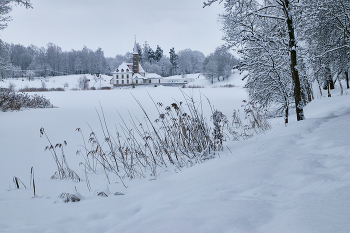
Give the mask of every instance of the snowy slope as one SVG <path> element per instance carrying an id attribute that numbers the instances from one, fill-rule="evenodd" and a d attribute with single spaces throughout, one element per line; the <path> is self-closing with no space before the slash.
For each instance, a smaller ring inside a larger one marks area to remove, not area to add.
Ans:
<path id="1" fill-rule="evenodd" d="M 264 232 L 268 233 L 293 232 L 309 232 L 321 233 L 350 231 L 350 152 L 349 135 L 350 95 L 317 99 L 305 108 L 306 121 L 295 122 L 293 118 L 286 128 L 282 119 L 272 119 L 273 129 L 265 134 L 243 141 L 226 143 L 227 148 L 213 159 L 193 167 L 176 171 L 172 168 L 161 171 L 157 178 L 151 177 L 143 179 L 126 180 L 127 189 L 114 177 L 109 185 L 104 174 L 90 175 L 92 191 L 88 191 L 85 182 L 75 183 L 69 180 L 58 181 L 50 179 L 56 168 L 49 152 L 43 150 L 48 143 L 38 135 L 40 127 L 44 127 L 51 140 L 55 143 L 67 140 L 68 145 L 65 149 L 70 166 L 84 178 L 82 168 L 78 165 L 82 158 L 74 154 L 82 142 L 75 128 L 81 127 L 85 134 L 89 133 L 86 121 L 99 133 L 95 108 L 102 104 L 108 123 L 112 127 L 120 122 L 117 111 L 127 119 L 127 108 L 133 115 L 141 117 L 140 110 L 130 94 L 132 93 L 148 109 L 153 109 L 148 94 L 157 102 L 169 104 L 175 99 L 179 100 L 182 96 L 179 89 L 171 87 L 145 87 L 133 89 L 117 89 L 109 91 L 52 92 L 45 94 L 57 108 L 0 113 L 1 134 L 0 157 L 0 232 L 248 232 Z M 183 89 L 198 100 L 200 92 L 208 97 L 214 106 L 229 116 L 234 108 L 239 108 L 243 99 L 247 98 L 245 90 L 238 88 L 217 88 Z M 33 190 L 28 187 L 16 190 L 12 181 L 13 176 L 17 176 L 29 187 L 30 167 L 34 165 L 37 197 L 32 199 Z M 58 197 L 63 192 L 76 193 L 76 189 L 83 199 L 76 203 L 62 203 Z M 95 193 L 105 191 L 110 197 L 99 197 Z M 114 192 L 121 192 L 126 195 L 114 196 Z M 156 114 L 151 112 L 150 116 L 155 118 Z"/>

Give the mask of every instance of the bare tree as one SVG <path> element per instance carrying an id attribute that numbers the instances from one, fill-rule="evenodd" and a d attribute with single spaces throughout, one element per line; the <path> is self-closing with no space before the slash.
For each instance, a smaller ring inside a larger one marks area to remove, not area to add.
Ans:
<path id="1" fill-rule="evenodd" d="M 214 53 L 212 53 L 206 57 L 203 63 L 203 74 L 213 83 L 214 78 L 218 80 L 219 81 L 223 81 L 224 79 L 228 79 L 234 66 L 238 63 L 237 59 L 224 47 L 217 47 Z M 222 80 L 219 79 L 221 78 Z"/>
<path id="2" fill-rule="evenodd" d="M 202 70 L 203 63 L 205 58 L 204 54 L 198 51 L 193 51 L 190 49 L 186 49 L 178 52 L 178 64 L 180 73 L 190 74 L 193 73 L 200 73 Z"/>

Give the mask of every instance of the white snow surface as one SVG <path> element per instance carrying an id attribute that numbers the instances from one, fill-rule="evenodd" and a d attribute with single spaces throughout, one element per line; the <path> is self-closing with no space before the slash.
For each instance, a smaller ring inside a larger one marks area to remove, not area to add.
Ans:
<path id="1" fill-rule="evenodd" d="M 101 170 L 99 174 L 88 173 L 92 189 L 89 193 L 85 182 L 76 183 L 70 180 L 55 180 L 49 179 L 57 169 L 50 153 L 43 150 L 49 143 L 38 135 L 42 126 L 54 144 L 67 141 L 65 152 L 70 167 L 84 179 L 83 169 L 79 164 L 84 158 L 75 154 L 82 142 L 81 135 L 74 130 L 80 126 L 86 138 L 90 132 L 87 122 L 102 137 L 95 108 L 99 109 L 101 104 L 111 131 L 121 123 L 118 111 L 127 121 L 130 114 L 142 120 L 141 110 L 131 95 L 139 99 L 153 120 L 158 116 L 149 95 L 156 101 L 168 105 L 175 100 L 181 101 L 183 97 L 178 87 L 138 87 L 134 89 L 117 89 L 106 91 L 71 91 L 42 93 L 58 108 L 46 109 L 35 109 L 0 113 L 1 134 L 0 139 L 0 232 L 147 232 L 182 232 L 297 233 L 304 232 L 309 233 L 350 232 L 350 150 L 349 137 L 350 95 L 340 96 L 334 92 L 331 98 L 321 97 L 315 100 L 305 108 L 306 121 L 295 122 L 295 115 L 290 116 L 290 123 L 285 127 L 282 117 L 271 120 L 272 130 L 244 141 L 226 141 L 224 151 L 215 154 L 215 158 L 180 171 L 170 167 L 159 171 L 157 176 L 125 181 L 127 189 L 113 176 L 110 185 Z M 228 83 L 236 83 L 236 88 L 214 88 L 204 79 L 196 80 L 194 84 L 203 83 L 206 88 L 190 89 L 181 89 L 198 100 L 201 93 L 210 99 L 210 103 L 229 117 L 234 109 L 238 109 L 247 95 L 239 76 L 235 75 Z M 58 196 L 64 192 L 75 194 L 81 198 L 80 202 L 63 203 Z M 33 189 L 29 187 L 30 169 L 34 166 L 37 197 L 33 198 Z M 20 178 L 28 188 L 16 189 L 12 180 L 14 176 Z M 208 105 L 203 103 L 208 120 L 210 111 Z M 109 197 L 102 197 L 95 195 L 103 190 Z M 56 84 L 65 82 L 56 76 Z M 114 196 L 115 191 L 126 195 Z M 226 83 L 213 84 L 219 86 Z"/>
<path id="2" fill-rule="evenodd" d="M 42 87 L 42 82 L 46 83 L 45 84 L 46 88 L 64 88 L 64 83 L 68 83 L 69 86 L 64 90 L 70 90 L 73 88 L 79 88 L 78 83 L 79 78 L 85 75 L 89 80 L 89 88 L 93 87 L 100 88 L 100 80 L 101 82 L 101 88 L 106 86 L 111 87 L 110 80 L 113 76 L 102 75 L 102 79 L 95 80 L 95 76 L 88 74 L 83 74 L 81 75 L 75 75 L 59 76 L 47 77 L 45 78 L 41 77 L 29 82 L 27 78 L 14 78 L 6 79 L 2 81 L 0 79 L 0 87 L 4 88 L 8 88 L 9 84 L 11 83 L 15 85 L 15 90 L 18 90 L 27 87 L 31 88 L 32 87 L 38 88 Z"/>

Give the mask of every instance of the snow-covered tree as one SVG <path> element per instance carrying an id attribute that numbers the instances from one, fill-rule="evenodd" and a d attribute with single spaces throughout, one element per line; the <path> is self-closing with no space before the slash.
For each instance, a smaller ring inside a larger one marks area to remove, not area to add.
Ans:
<path id="1" fill-rule="evenodd" d="M 333 82 L 332 77 L 344 77 L 347 84 L 347 88 L 349 88 L 349 78 L 350 58 L 350 48 L 349 44 L 350 40 L 350 33 L 349 29 L 350 25 L 350 20 L 349 16 L 350 8 L 350 2 L 342 0 L 302 0 L 303 8 L 300 20 L 302 24 L 302 33 L 300 33 L 306 42 L 308 55 L 309 69 L 313 71 L 313 79 L 318 81 L 320 86 L 324 86 L 331 85 L 328 87 L 332 88 Z"/>
<path id="2" fill-rule="evenodd" d="M 142 63 L 143 61 L 143 56 L 142 49 L 139 43 L 137 43 L 137 46 L 139 58 L 139 62 Z"/>
<path id="3" fill-rule="evenodd" d="M 29 81 L 34 80 L 35 74 L 33 71 L 30 70 L 25 73 L 25 74 Z"/>
<path id="4" fill-rule="evenodd" d="M 10 57 L 10 50 L 8 45 L 1 40 L 0 41 L 0 67 L 1 79 L 7 78 L 12 73 L 8 71 L 13 68 L 13 65 L 11 64 Z"/>
<path id="5" fill-rule="evenodd" d="M 301 82 L 297 68 L 297 50 L 298 50 L 295 32 L 294 16 L 295 10 L 299 5 L 299 1 L 295 0 L 266 0 L 262 1 L 254 0 L 209 0 L 204 3 L 204 7 L 209 6 L 215 2 L 225 2 L 225 13 L 221 15 L 224 25 L 225 39 L 229 47 L 238 48 L 241 52 L 246 53 L 250 50 L 254 50 L 255 42 L 263 41 L 267 42 L 271 39 L 276 42 L 282 43 L 286 45 L 287 50 L 281 49 L 274 50 L 274 56 L 281 57 L 277 59 L 284 59 L 288 55 L 288 66 L 290 70 L 290 79 L 293 83 L 293 94 L 297 118 L 298 121 L 304 119 Z M 265 26 L 274 30 L 274 38 L 270 38 L 268 34 L 262 33 L 256 36 L 256 31 L 263 30 Z M 264 70 L 270 68 L 259 62 L 254 64 Z M 279 41 L 275 40 L 279 35 Z M 248 55 L 247 59 L 253 58 Z M 269 76 L 264 76 L 260 78 L 265 78 Z M 261 23 L 266 21 L 268 24 Z M 279 70 L 279 67 L 274 68 Z"/>
<path id="6" fill-rule="evenodd" d="M 213 85 L 215 79 L 219 77 L 217 66 L 217 60 L 215 59 L 213 54 L 212 54 L 207 57 L 206 58 L 203 65 L 203 73 L 206 78 L 210 80 Z"/>
<path id="7" fill-rule="evenodd" d="M 11 20 L 11 18 L 8 14 L 12 11 L 13 4 L 23 5 L 27 8 L 31 8 L 32 6 L 29 0 L 1 0 L 0 3 L 0 30 L 4 30 L 7 26 L 7 22 Z M 9 51 L 6 45 L 0 40 L 0 67 L 1 77 L 4 78 L 6 77 L 5 73 L 8 68 L 12 66 L 10 63 Z"/>
<path id="8" fill-rule="evenodd" d="M 144 46 L 143 44 L 142 53 L 142 62 L 149 62 L 149 53 L 150 47 L 148 43 L 147 42 L 146 40 Z"/>
<path id="9" fill-rule="evenodd" d="M 89 89 L 89 81 L 85 75 L 83 76 L 81 76 L 78 80 L 78 87 L 82 89 L 82 90 L 86 90 Z"/>
<path id="10" fill-rule="evenodd" d="M 231 74 L 231 72 L 233 68 L 238 62 L 236 58 L 230 53 L 229 53 L 225 47 L 217 47 L 214 53 L 212 53 L 206 57 L 203 63 L 203 73 L 213 84 L 213 80 L 216 79 L 219 81 L 221 81 L 228 78 Z M 219 79 L 221 78 L 222 80 Z"/>
<path id="11" fill-rule="evenodd" d="M 83 69 L 83 66 L 82 61 L 80 57 L 81 56 L 77 56 L 77 57 L 74 63 L 74 70 L 76 74 L 81 74 Z"/>
<path id="12" fill-rule="evenodd" d="M 186 49 L 178 52 L 178 64 L 180 73 L 185 74 L 195 73 L 199 73 L 202 71 L 203 63 L 205 58 L 204 54 L 198 51 L 193 51 L 190 49 Z"/>
<path id="13" fill-rule="evenodd" d="M 7 15 L 11 12 L 13 5 L 14 4 L 23 5 L 28 8 L 31 8 L 32 6 L 29 0 L 1 0 L 0 3 L 0 30 L 2 30 L 6 28 L 7 26 L 7 22 L 11 20 L 11 17 Z"/>

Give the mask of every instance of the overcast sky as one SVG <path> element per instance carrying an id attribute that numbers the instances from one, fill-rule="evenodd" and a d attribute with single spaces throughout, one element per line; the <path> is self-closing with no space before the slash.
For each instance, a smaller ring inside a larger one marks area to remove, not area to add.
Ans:
<path id="1" fill-rule="evenodd" d="M 11 13 L 13 20 L 8 23 L 8 28 L 0 32 L 1 39 L 8 43 L 21 44 L 27 46 L 31 44 L 41 47 L 51 42 L 61 47 L 63 51 L 81 50 L 84 45 L 91 49 L 95 50 L 100 46 L 104 52 L 106 57 L 113 57 L 118 54 L 124 54 L 132 51 L 135 34 L 138 41 L 142 46 L 146 40 L 155 51 L 157 44 L 164 50 L 164 54 L 169 55 L 170 48 L 174 47 L 176 51 L 188 48 L 200 51 L 207 55 L 224 43 L 221 39 L 222 35 L 218 14 L 223 12 L 223 5 L 215 4 L 210 7 L 202 8 L 204 0 L 31 0 L 34 9 L 26 9 L 22 7 L 15 7 Z"/>

